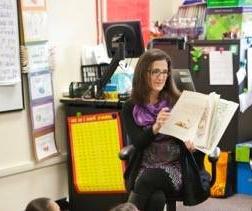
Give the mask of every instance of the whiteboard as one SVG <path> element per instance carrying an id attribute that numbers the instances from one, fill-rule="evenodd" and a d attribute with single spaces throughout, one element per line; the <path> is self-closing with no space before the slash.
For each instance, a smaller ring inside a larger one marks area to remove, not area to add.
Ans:
<path id="1" fill-rule="evenodd" d="M 23 101 L 22 80 L 21 75 L 19 43 L 19 38 L 18 17 L 17 0 L 0 0 L 0 112 L 7 111 L 23 109 Z"/>

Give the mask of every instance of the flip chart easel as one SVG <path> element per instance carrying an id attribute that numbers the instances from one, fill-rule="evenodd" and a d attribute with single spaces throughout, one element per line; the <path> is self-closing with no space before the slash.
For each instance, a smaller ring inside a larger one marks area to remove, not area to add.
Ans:
<path id="1" fill-rule="evenodd" d="M 122 146 L 122 137 L 120 120 L 118 112 L 112 112 L 108 113 L 103 113 L 68 117 L 67 121 L 68 121 L 70 153 L 72 164 L 72 171 L 74 186 L 75 190 L 80 193 L 92 193 L 125 192 L 123 173 L 124 167 L 122 162 L 118 157 L 118 153 Z"/>

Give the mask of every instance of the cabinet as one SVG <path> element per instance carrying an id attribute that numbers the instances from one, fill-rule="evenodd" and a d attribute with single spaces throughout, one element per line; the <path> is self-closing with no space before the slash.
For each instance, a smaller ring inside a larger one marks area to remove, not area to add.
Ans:
<path id="1" fill-rule="evenodd" d="M 98 193 L 87 194 L 79 193 L 75 190 L 74 186 L 74 182 L 72 168 L 73 167 L 70 150 L 69 144 L 69 133 L 68 136 L 67 144 L 68 156 L 68 160 L 67 158 L 68 166 L 69 195 L 70 211 L 101 211 L 108 210 L 115 205 L 126 201 L 128 196 L 126 192 L 124 193 L 102 193 L 96 194 Z M 81 113 L 82 115 L 109 112 L 119 112 L 119 116 L 121 111 L 122 102 L 112 102 L 101 100 L 84 100 L 78 99 L 64 98 L 59 101 L 64 104 L 65 111 L 66 117 L 73 116 Z M 122 132 L 123 136 L 123 140 L 126 140 L 124 136 L 123 130 Z"/>

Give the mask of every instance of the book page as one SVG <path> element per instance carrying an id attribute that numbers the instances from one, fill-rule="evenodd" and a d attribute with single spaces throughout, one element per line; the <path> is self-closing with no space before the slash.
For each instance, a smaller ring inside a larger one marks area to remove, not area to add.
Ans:
<path id="1" fill-rule="evenodd" d="M 216 106 L 216 110 L 213 117 L 212 123 L 212 127 L 211 129 L 209 138 L 208 143 L 209 144 L 207 149 L 202 149 L 201 151 L 205 152 L 206 154 L 210 154 L 215 148 L 218 144 L 228 125 L 231 120 L 237 109 L 239 104 L 231 101 L 223 100 L 225 99 L 220 99 L 217 104 Z"/>
<path id="2" fill-rule="evenodd" d="M 210 132 L 212 127 L 213 117 L 216 110 L 216 105 L 217 105 L 220 98 L 220 95 L 215 94 L 217 93 L 212 92 L 211 94 L 210 92 L 208 99 L 208 103 L 207 107 L 206 107 L 201 120 L 198 126 L 198 129 L 196 133 L 194 138 L 191 140 L 193 141 L 196 148 L 200 150 L 203 149 L 207 149 L 209 146 L 210 145 L 209 140 Z"/>
<path id="3" fill-rule="evenodd" d="M 173 136 L 183 141 L 192 140 L 195 136 L 196 132 L 198 131 L 198 127 L 200 123 L 202 117 L 208 105 L 208 95 L 203 94 L 195 92 L 187 91 L 183 91 L 183 93 L 182 94 L 173 108 L 171 112 L 170 118 L 167 121 L 161 128 L 159 132 L 164 134 Z"/>

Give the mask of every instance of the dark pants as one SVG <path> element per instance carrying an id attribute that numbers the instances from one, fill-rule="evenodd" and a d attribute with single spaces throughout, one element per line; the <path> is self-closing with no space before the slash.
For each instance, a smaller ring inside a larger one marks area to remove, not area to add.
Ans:
<path id="1" fill-rule="evenodd" d="M 134 204 L 138 207 L 139 210 L 150 211 L 163 211 L 164 206 L 166 202 L 166 198 L 170 195 L 174 195 L 175 194 L 175 190 L 173 185 L 169 176 L 164 170 L 160 169 L 146 169 L 144 171 L 140 177 L 138 177 L 135 183 L 133 192 L 131 193 L 130 194 L 129 199 L 128 201 Z"/>

